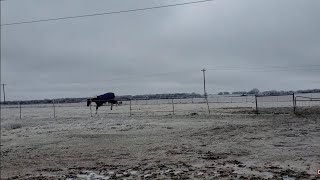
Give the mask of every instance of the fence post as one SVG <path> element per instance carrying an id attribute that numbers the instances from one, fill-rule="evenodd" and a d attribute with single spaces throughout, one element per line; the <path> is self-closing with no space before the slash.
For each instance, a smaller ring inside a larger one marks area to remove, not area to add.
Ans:
<path id="1" fill-rule="evenodd" d="M 56 114 L 55 109 L 55 104 L 53 99 L 52 101 L 53 105 L 54 117 L 55 119 L 56 115 L 54 114 Z"/>
<path id="2" fill-rule="evenodd" d="M 293 92 L 293 106 L 294 114 L 296 114 L 296 105 L 295 94 Z"/>
<path id="3" fill-rule="evenodd" d="M 207 105 L 209 116 L 210 114 L 210 110 L 209 103 L 207 97 L 205 97 L 205 98 Z"/>
<path id="4" fill-rule="evenodd" d="M 174 102 L 172 98 L 172 102 L 173 112 L 173 116 L 174 114 Z"/>
<path id="5" fill-rule="evenodd" d="M 90 112 L 92 118 L 92 106 L 90 102 Z"/>
<path id="6" fill-rule="evenodd" d="M 22 116 L 21 113 L 21 102 L 19 102 L 20 114 L 20 120 Z"/>
<path id="7" fill-rule="evenodd" d="M 130 101 L 130 118 L 132 114 L 131 112 L 132 108 L 131 107 L 131 98 Z"/>
<path id="8" fill-rule="evenodd" d="M 255 99 L 256 107 L 256 114 L 258 114 L 259 113 L 258 108 L 257 95 L 255 95 Z"/>

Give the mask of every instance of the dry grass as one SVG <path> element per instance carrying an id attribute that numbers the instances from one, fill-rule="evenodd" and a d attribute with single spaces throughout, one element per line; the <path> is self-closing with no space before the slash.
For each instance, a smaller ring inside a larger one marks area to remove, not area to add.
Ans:
<path id="1" fill-rule="evenodd" d="M 19 122 L 13 121 L 15 122 L 7 122 L 1 126 L 3 127 L 3 128 L 7 130 L 10 130 L 22 128 L 22 124 Z"/>

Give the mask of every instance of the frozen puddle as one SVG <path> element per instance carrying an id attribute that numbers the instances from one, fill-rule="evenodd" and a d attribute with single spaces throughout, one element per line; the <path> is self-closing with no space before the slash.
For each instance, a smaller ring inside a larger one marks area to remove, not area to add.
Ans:
<path id="1" fill-rule="evenodd" d="M 274 174 L 270 172 L 261 172 L 254 170 L 252 170 L 248 168 L 242 168 L 234 167 L 234 173 L 238 174 L 239 178 L 242 175 L 252 175 L 263 178 L 267 179 L 272 178 L 273 178 Z M 292 179 L 288 179 L 286 180 L 290 180 Z"/>
<path id="2" fill-rule="evenodd" d="M 242 176 L 243 175 L 251 175 L 253 176 L 262 178 L 267 179 L 271 179 L 276 177 L 274 173 L 273 172 L 259 171 L 255 170 L 245 167 L 241 167 L 233 166 L 234 171 L 232 172 L 235 173 L 238 175 L 238 178 Z M 297 179 L 295 177 L 291 177 L 287 175 L 282 177 L 283 180 L 293 180 Z"/>
<path id="3" fill-rule="evenodd" d="M 104 172 L 106 173 L 99 174 L 89 171 L 85 171 L 84 174 L 79 174 L 77 175 L 77 179 L 86 180 L 107 180 L 117 178 L 115 179 L 122 178 L 135 177 L 139 175 L 139 172 L 133 170 L 129 172 L 115 173 L 114 171 Z"/>
<path id="4" fill-rule="evenodd" d="M 109 180 L 110 178 L 110 176 L 106 175 L 107 176 L 97 174 L 92 172 L 91 173 L 85 174 L 81 174 L 77 175 L 77 179 L 86 180 L 92 180 L 96 179 L 105 180 Z"/>

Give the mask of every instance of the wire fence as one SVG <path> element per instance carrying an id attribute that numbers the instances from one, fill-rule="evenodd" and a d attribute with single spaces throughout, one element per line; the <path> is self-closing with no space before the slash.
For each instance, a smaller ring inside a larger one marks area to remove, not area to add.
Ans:
<path id="1" fill-rule="evenodd" d="M 215 96 L 207 98 L 208 104 L 205 98 L 173 99 L 129 100 L 121 101 L 122 104 L 114 105 L 113 110 L 110 110 L 110 104 L 107 103 L 99 108 L 97 115 L 95 110 L 96 106 L 94 102 L 88 107 L 86 101 L 78 103 L 61 103 L 53 101 L 48 104 L 30 104 L 28 105 L 20 103 L 12 105 L 2 105 L 2 118 L 7 119 L 45 118 L 58 118 L 91 117 L 112 114 L 116 114 L 128 116 L 134 116 L 145 115 L 149 116 L 156 115 L 185 115 L 208 114 L 216 114 L 220 115 L 227 114 L 306 114 L 320 114 L 320 93 L 315 93 L 311 94 L 304 94 L 277 96 Z"/>
<path id="2" fill-rule="evenodd" d="M 294 97 L 294 113 L 299 115 L 306 114 L 320 114 L 320 108 L 318 108 L 320 103 L 320 96 L 315 97 L 301 96 L 298 96 Z"/>

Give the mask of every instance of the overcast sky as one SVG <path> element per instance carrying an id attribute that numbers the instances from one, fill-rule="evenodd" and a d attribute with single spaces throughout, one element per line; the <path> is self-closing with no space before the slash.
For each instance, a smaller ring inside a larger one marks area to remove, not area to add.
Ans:
<path id="1" fill-rule="evenodd" d="M 38 99 L 64 97 L 86 97 L 113 91 L 116 95 L 183 92 L 203 93 L 203 79 L 201 69 L 206 67 L 207 92 L 211 94 L 224 91 L 249 90 L 256 87 L 262 90 L 293 90 L 313 88 L 320 88 L 320 0 L 215 0 L 217 1 L 139 12 L 82 18 L 76 19 L 10 26 L 2 26 L 1 31 L 2 68 L 1 73 L 2 83 L 6 83 L 6 96 L 8 100 Z M 30 0 L 8 0 L 1 2 L 1 24 L 6 23 L 104 12 L 187 2 L 192 0 Z"/>

